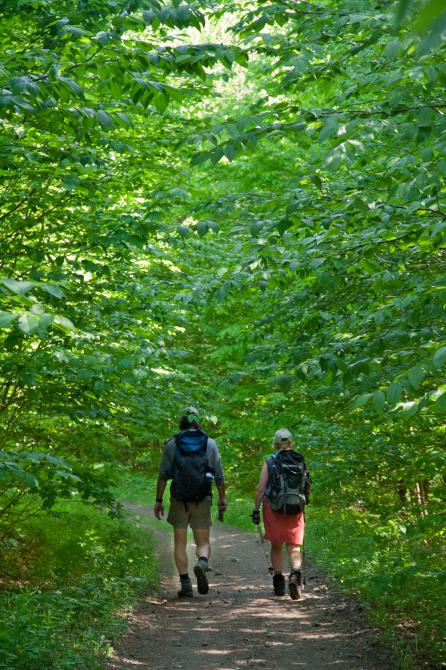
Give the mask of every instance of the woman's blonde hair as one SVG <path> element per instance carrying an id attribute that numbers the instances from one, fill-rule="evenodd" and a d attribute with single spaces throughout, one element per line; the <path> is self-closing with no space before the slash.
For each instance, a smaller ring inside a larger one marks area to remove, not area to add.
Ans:
<path id="1" fill-rule="evenodd" d="M 277 430 L 275 434 L 273 443 L 273 447 L 279 446 L 283 447 L 285 444 L 293 446 L 293 442 L 292 435 L 289 430 L 285 428 L 280 428 L 282 429 Z"/>

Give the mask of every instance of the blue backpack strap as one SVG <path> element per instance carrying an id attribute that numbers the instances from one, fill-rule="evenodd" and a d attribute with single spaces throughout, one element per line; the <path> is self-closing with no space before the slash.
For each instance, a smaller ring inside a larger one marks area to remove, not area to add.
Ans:
<path id="1" fill-rule="evenodd" d="M 192 454 L 207 451 L 208 439 L 207 434 L 200 430 L 191 430 L 187 429 L 179 433 L 175 436 L 176 447 L 182 450 L 183 453 L 188 453 Z"/>

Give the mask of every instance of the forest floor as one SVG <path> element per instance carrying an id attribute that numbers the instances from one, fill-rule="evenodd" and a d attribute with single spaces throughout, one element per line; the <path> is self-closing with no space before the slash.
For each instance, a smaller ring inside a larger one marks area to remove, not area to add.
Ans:
<path id="1" fill-rule="evenodd" d="M 324 575 L 307 559 L 305 568 L 306 586 L 302 599 L 293 602 L 288 596 L 278 597 L 273 595 L 271 578 L 267 570 L 267 561 L 258 536 L 215 522 L 212 529 L 212 551 L 209 576 L 210 589 L 207 595 L 199 595 L 194 587 L 194 598 L 185 600 L 177 599 L 178 579 L 173 560 L 171 532 L 155 527 L 152 520 L 147 527 L 154 534 L 160 569 L 160 586 L 157 592 L 144 592 L 139 607 L 131 614 L 129 634 L 118 644 L 106 670 L 173 670 L 177 669 L 212 670 L 239 670 L 245 668 L 293 668 L 317 670 L 391 670 L 395 667 L 391 655 L 369 622 L 361 606 L 353 599 L 328 586 Z M 145 526 L 144 518 L 154 519 L 151 508 L 131 504 L 127 506 L 139 515 L 139 525 Z M 191 576 L 195 558 L 192 542 L 189 553 Z"/>

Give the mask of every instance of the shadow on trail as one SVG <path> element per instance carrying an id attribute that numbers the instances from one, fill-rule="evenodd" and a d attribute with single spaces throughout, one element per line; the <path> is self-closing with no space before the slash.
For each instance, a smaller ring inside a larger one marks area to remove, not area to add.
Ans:
<path id="1" fill-rule="evenodd" d="M 108 670 L 162 670 L 179 668 L 201 670 L 236 670 L 249 667 L 290 668 L 352 670 L 390 670 L 394 667 L 386 652 L 381 647 L 360 606 L 343 596 L 331 593 L 313 564 L 307 561 L 305 594 L 301 600 L 293 601 L 287 596 L 279 598 L 273 595 L 272 584 L 260 542 L 255 535 L 219 525 L 213 527 L 213 551 L 209 576 L 210 592 L 204 596 L 194 593 L 194 599 L 180 600 L 176 597 L 178 582 L 173 564 L 170 534 L 149 526 L 156 536 L 162 578 L 160 593 L 147 593 L 140 609 L 131 618 L 131 631 L 108 666 Z M 190 565 L 196 560 L 191 548 Z"/>

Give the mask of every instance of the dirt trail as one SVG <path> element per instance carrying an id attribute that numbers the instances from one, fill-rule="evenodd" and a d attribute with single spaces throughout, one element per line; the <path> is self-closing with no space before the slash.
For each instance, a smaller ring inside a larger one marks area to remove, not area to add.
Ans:
<path id="1" fill-rule="evenodd" d="M 216 670 L 239 670 L 245 668 L 289 668 L 319 670 L 391 670 L 395 667 L 359 605 L 350 599 L 328 590 L 323 577 L 311 562 L 306 561 L 306 587 L 302 600 L 294 601 L 288 597 L 274 598 L 265 558 L 257 536 L 215 522 L 212 530 L 213 546 L 209 575 L 210 589 L 208 595 L 202 596 L 195 592 L 193 599 L 185 601 L 177 599 L 178 579 L 173 561 L 171 537 L 166 531 L 149 526 L 156 536 L 161 570 L 161 583 L 159 593 L 146 592 L 139 608 L 131 617 L 129 634 L 119 645 L 107 666 L 108 670 L 169 670 L 173 669 Z M 131 504 L 131 509 L 141 515 L 153 516 L 150 508 Z M 195 558 L 192 548 L 189 554 L 192 577 Z"/>

